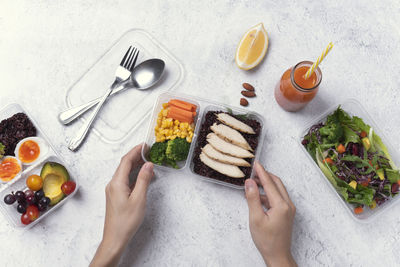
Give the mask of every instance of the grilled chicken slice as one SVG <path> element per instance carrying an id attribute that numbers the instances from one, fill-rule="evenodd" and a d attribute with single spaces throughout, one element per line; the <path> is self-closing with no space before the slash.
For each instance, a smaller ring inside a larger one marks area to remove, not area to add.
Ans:
<path id="1" fill-rule="evenodd" d="M 229 164 L 237 166 L 250 167 L 251 165 L 250 163 L 243 159 L 230 156 L 222 153 L 215 149 L 209 144 L 208 144 L 202 148 L 202 152 L 212 159 L 222 163 Z"/>
<path id="2" fill-rule="evenodd" d="M 207 140 L 209 144 L 210 144 L 217 150 L 225 154 L 232 155 L 230 156 L 241 158 L 254 158 L 254 155 L 250 152 L 243 148 L 227 142 L 219 137 L 214 133 L 209 133 L 207 136 Z"/>
<path id="3" fill-rule="evenodd" d="M 220 113 L 218 114 L 217 115 L 217 119 L 223 123 L 239 131 L 250 134 L 255 134 L 253 128 L 246 124 L 240 121 L 226 113 Z"/>
<path id="4" fill-rule="evenodd" d="M 233 144 L 241 147 L 247 150 L 253 151 L 252 149 L 246 140 L 241 134 L 240 132 L 230 127 L 223 124 L 218 124 L 214 123 L 210 128 L 213 132 L 221 138 Z"/>
<path id="5" fill-rule="evenodd" d="M 212 169 L 220 173 L 233 178 L 242 178 L 246 175 L 239 169 L 239 167 L 232 165 L 219 162 L 214 160 L 210 158 L 203 152 L 200 155 L 200 160 L 206 165 Z"/>

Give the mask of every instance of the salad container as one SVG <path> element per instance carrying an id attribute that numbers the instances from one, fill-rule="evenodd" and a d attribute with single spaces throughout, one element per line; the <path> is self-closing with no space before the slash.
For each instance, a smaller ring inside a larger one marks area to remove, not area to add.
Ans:
<path id="1" fill-rule="evenodd" d="M 366 208 L 362 214 L 355 214 L 353 211 L 354 206 L 344 200 L 329 181 L 307 150 L 301 143 L 304 137 L 312 126 L 326 121 L 327 117 L 335 111 L 339 105 L 338 103 L 330 108 L 322 114 L 308 122 L 301 131 L 299 137 L 299 144 L 306 155 L 319 171 L 324 182 L 328 184 L 333 194 L 340 198 L 344 208 L 352 218 L 359 222 L 371 222 L 372 219 L 375 218 L 384 211 L 388 210 L 392 206 L 396 204 L 400 201 L 400 195 L 397 195 L 380 205 L 377 205 L 375 209 Z M 355 99 L 348 99 L 340 105 L 343 110 L 351 116 L 356 116 L 361 118 L 364 122 L 372 127 L 374 132 L 381 138 L 383 143 L 385 144 L 392 159 L 396 166 L 399 167 L 400 158 L 396 151 L 378 126 L 373 120 L 361 103 Z"/>
<path id="2" fill-rule="evenodd" d="M 8 220 L 11 225 L 22 228 L 27 229 L 33 226 L 58 208 L 72 197 L 77 191 L 79 187 L 78 178 L 72 172 L 64 160 L 60 157 L 47 137 L 27 111 L 22 108 L 19 104 L 10 104 L 0 111 L 0 121 L 21 112 L 26 114 L 36 129 L 36 136 L 42 138 L 48 147 L 48 152 L 36 162 L 31 165 L 22 165 L 22 173 L 9 182 L 0 184 L 0 211 Z M 76 188 L 71 194 L 66 196 L 59 202 L 53 206 L 49 206 L 47 210 L 40 213 L 38 218 L 27 225 L 21 223 L 21 214 L 17 212 L 16 208 L 17 202 L 11 205 L 5 204 L 3 200 L 6 195 L 20 190 L 24 191 L 28 189 L 26 182 L 26 178 L 33 174 L 39 175 L 44 164 L 49 161 L 60 163 L 67 169 L 71 180 L 76 183 Z"/>
<path id="3" fill-rule="evenodd" d="M 197 114 L 194 120 L 195 127 L 194 134 L 190 147 L 189 153 L 186 160 L 178 163 L 179 170 L 168 166 L 154 164 L 155 168 L 158 169 L 170 172 L 179 172 L 189 174 L 197 177 L 206 181 L 226 186 L 237 189 L 244 189 L 244 185 L 236 185 L 231 183 L 200 175 L 194 172 L 194 162 L 193 164 L 194 151 L 197 145 L 197 139 L 199 132 L 204 120 L 205 114 L 210 111 L 217 111 L 232 112 L 236 115 L 242 115 L 246 114 L 248 118 L 257 120 L 261 126 L 261 131 L 258 137 L 258 144 L 254 153 L 255 156 L 252 161 L 252 168 L 255 161 L 259 159 L 262 149 L 265 136 L 265 120 L 260 114 L 245 109 L 233 107 L 231 106 L 179 93 L 179 94 L 168 93 L 161 93 L 155 102 L 150 120 L 144 146 L 142 150 L 142 157 L 145 162 L 149 161 L 147 154 L 148 154 L 148 149 L 156 142 L 155 138 L 154 129 L 157 124 L 157 118 L 158 114 L 162 108 L 162 104 L 167 102 L 172 99 L 176 99 L 191 103 L 197 106 Z M 250 178 L 254 176 L 253 168 L 252 170 Z"/>

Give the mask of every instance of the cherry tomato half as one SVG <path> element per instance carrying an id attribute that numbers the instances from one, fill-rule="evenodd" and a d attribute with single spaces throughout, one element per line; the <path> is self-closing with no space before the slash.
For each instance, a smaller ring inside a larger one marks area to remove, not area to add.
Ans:
<path id="1" fill-rule="evenodd" d="M 74 191 L 76 187 L 76 183 L 72 181 L 68 181 L 64 183 L 63 183 L 61 187 L 61 189 L 65 195 L 70 195 L 73 191 L 74 193 Z"/>
<path id="2" fill-rule="evenodd" d="M 31 221 L 27 213 L 25 213 L 21 215 L 21 222 L 25 225 L 27 225 L 31 223 Z"/>
<path id="3" fill-rule="evenodd" d="M 37 206 L 35 205 L 31 205 L 27 207 L 26 213 L 31 221 L 32 221 L 36 220 L 39 216 L 39 211 Z"/>
<path id="4" fill-rule="evenodd" d="M 37 191 L 41 189 L 43 185 L 43 180 L 41 176 L 37 175 L 31 175 L 26 179 L 26 183 L 29 189 L 34 190 L 32 191 Z"/>

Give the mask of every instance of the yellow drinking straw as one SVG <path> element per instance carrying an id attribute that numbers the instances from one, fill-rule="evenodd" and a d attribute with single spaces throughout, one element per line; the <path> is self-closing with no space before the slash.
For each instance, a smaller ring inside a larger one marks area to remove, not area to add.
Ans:
<path id="1" fill-rule="evenodd" d="M 308 79 L 312 74 L 321 62 L 326 56 L 333 47 L 333 43 L 331 42 L 330 42 L 324 51 L 323 51 L 321 55 L 313 64 L 308 70 L 305 75 L 305 79 Z"/>

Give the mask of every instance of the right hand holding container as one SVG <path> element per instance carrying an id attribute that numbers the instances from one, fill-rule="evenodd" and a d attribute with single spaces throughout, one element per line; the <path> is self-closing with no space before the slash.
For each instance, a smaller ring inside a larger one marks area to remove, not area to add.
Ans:
<path id="1" fill-rule="evenodd" d="M 291 245 L 292 227 L 296 209 L 287 192 L 281 180 L 276 176 L 268 172 L 257 162 L 255 163 L 256 179 L 246 179 L 245 186 L 246 196 L 249 209 L 249 221 L 251 236 L 257 248 L 260 252 L 265 262 L 269 266 L 298 266 L 291 255 Z M 264 189 L 266 195 L 260 195 L 256 180 Z M 263 205 L 269 210 L 264 211 Z"/>

